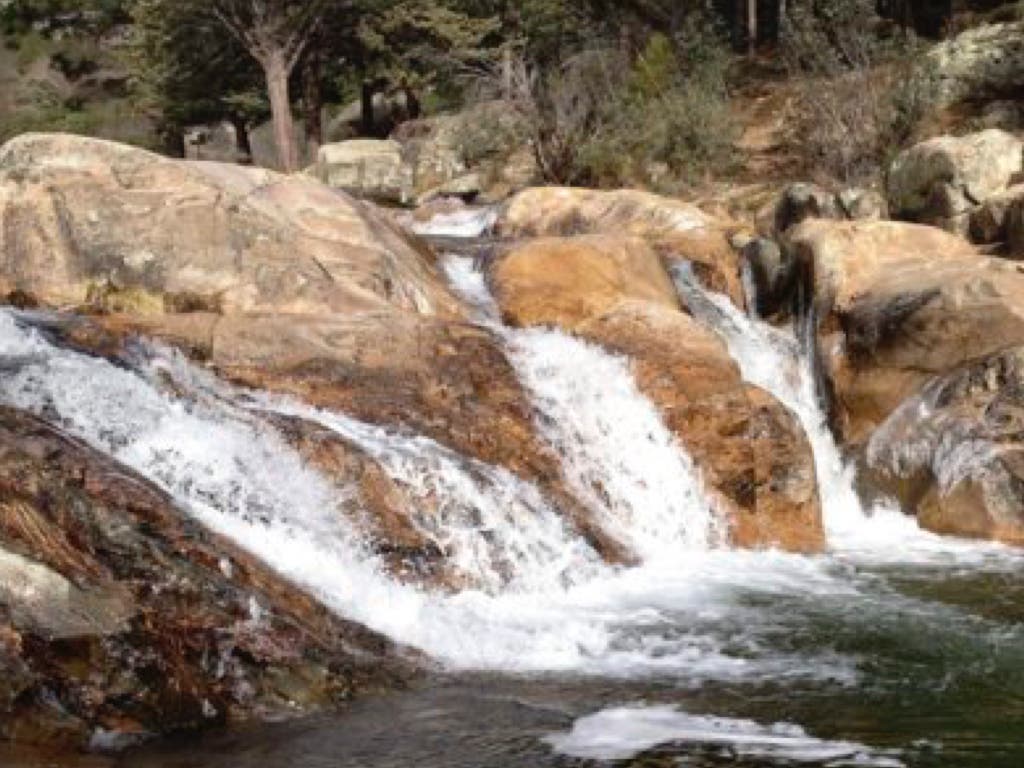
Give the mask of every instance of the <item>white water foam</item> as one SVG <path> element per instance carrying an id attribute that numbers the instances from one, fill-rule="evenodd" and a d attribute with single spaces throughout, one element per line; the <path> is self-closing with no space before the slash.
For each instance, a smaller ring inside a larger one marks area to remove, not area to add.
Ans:
<path id="1" fill-rule="evenodd" d="M 617 677 L 668 675 L 693 686 L 710 679 L 737 681 L 794 677 L 852 681 L 851 660 L 829 654 L 774 652 L 769 641 L 777 622 L 743 607 L 744 589 L 768 595 L 798 589 L 821 596 L 851 591 L 824 563 L 793 556 L 698 551 L 658 566 L 621 570 L 590 562 L 583 545 L 542 522 L 540 506 L 514 499 L 523 521 L 506 516 L 502 497 L 475 503 L 500 515 L 491 526 L 469 526 L 452 538 L 469 553 L 489 552 L 490 539 L 503 537 L 524 561 L 506 561 L 512 568 L 536 568 L 549 582 L 524 580 L 451 594 L 431 593 L 393 579 L 363 543 L 361 533 L 346 519 L 338 489 L 309 467 L 259 416 L 183 380 L 166 390 L 157 383 L 185 363 L 178 357 L 135 360 L 136 370 L 53 346 L 43 335 L 2 312 L 0 322 L 0 401 L 43 416 L 165 488 L 191 516 L 249 551 L 340 614 L 422 650 L 454 668 L 520 671 L 563 671 Z M 379 453 L 411 488 L 420 482 L 440 493 L 483 495 L 494 492 L 493 478 L 460 489 L 461 479 L 434 486 L 420 472 L 466 472 L 466 465 L 420 439 L 396 435 L 322 412 L 317 418 L 343 436 Z M 493 565 L 483 556 L 463 563 Z M 567 588 L 566 571 L 579 583 Z M 431 463 L 454 461 L 442 470 Z M 207 375 L 196 371 L 193 382 Z"/>
<path id="2" fill-rule="evenodd" d="M 812 361 L 808 360 L 796 335 L 744 314 L 726 296 L 706 290 L 686 266 L 672 271 L 682 299 L 694 314 L 722 337 L 740 368 L 745 380 L 768 391 L 796 415 L 808 437 L 814 457 L 828 543 L 834 552 L 856 558 L 860 562 L 879 563 L 962 564 L 977 567 L 988 565 L 1000 569 L 1017 560 L 1019 554 L 1002 545 L 958 540 L 929 533 L 921 529 L 914 518 L 902 512 L 895 502 L 881 502 L 866 510 L 855 489 L 855 468 L 845 462 L 830 430 L 818 398 Z"/>
<path id="3" fill-rule="evenodd" d="M 681 744 L 693 748 L 719 748 L 739 758 L 754 758 L 780 764 L 805 763 L 825 764 L 838 768 L 842 766 L 870 766 L 874 768 L 901 768 L 905 765 L 894 752 L 874 750 L 861 744 L 845 741 L 832 741 L 815 738 L 799 726 L 786 723 L 763 725 L 749 720 L 687 714 L 669 706 L 633 706 L 607 709 L 576 720 L 568 732 L 549 735 L 545 740 L 556 752 L 570 757 L 604 761 L 627 760 L 653 748 L 669 744 Z"/>
<path id="4" fill-rule="evenodd" d="M 537 431 L 561 458 L 563 470 L 575 494 L 588 505 L 602 529 L 624 544 L 645 563 L 678 559 L 683 552 L 705 550 L 722 540 L 720 521 L 703 491 L 696 468 L 683 447 L 669 431 L 656 407 L 639 391 L 628 360 L 556 330 L 541 329 L 513 330 L 499 325 L 499 312 L 481 274 L 466 257 L 448 256 L 443 266 L 455 291 L 477 311 L 477 319 L 503 339 L 507 354 L 535 406 Z"/>
<path id="5" fill-rule="evenodd" d="M 408 225 L 414 233 L 423 236 L 462 238 L 467 239 L 481 237 L 490 231 L 496 223 L 498 218 L 498 209 L 493 206 L 488 207 L 472 207 L 447 213 L 439 213 L 425 221 L 413 221 Z"/>

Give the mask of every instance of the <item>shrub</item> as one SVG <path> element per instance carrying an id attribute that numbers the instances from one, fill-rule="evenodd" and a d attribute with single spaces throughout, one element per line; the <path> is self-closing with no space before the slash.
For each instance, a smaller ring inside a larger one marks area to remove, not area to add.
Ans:
<path id="1" fill-rule="evenodd" d="M 784 56 L 792 74 L 802 86 L 796 101 L 795 129 L 799 139 L 799 150 L 807 164 L 847 183 L 875 175 L 891 156 L 915 137 L 916 131 L 937 100 L 937 82 L 935 73 L 915 40 L 907 35 L 889 39 L 882 35 L 872 0 L 808 0 L 793 4 L 784 25 Z"/>
<path id="2" fill-rule="evenodd" d="M 726 167 L 732 159 L 734 131 L 729 112 L 726 78 L 730 57 L 719 35 L 703 15 L 693 15 L 674 39 L 657 33 L 650 36 L 641 52 L 633 57 L 619 45 L 601 42 L 563 57 L 555 66 L 533 67 L 523 56 L 506 63 L 500 75 L 491 76 L 486 97 L 504 96 L 520 115 L 543 176 L 551 183 L 597 186 L 619 186 L 637 183 L 651 184 L 669 178 L 688 180 Z"/>

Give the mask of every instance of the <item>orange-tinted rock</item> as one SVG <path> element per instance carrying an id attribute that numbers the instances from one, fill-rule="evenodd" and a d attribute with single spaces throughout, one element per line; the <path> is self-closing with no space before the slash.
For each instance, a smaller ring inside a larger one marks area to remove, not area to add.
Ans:
<path id="1" fill-rule="evenodd" d="M 673 285 L 656 252 L 643 239 L 594 235 L 568 238 L 546 238 L 530 241 L 510 251 L 491 268 L 490 278 L 504 318 L 511 325 L 522 327 L 550 325 L 571 329 L 590 318 L 600 315 L 627 298 L 648 301 L 678 310 L 679 304 Z"/>

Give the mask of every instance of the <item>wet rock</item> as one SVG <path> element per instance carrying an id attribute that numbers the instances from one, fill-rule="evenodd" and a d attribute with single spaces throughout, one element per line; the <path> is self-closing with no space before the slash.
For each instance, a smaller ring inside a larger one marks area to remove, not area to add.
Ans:
<path id="1" fill-rule="evenodd" d="M 232 544 L 199 528 L 161 491 L 122 466 L 28 415 L 0 408 L 0 569 L 4 573 L 0 598 L 0 738 L 86 746 L 94 736 L 116 738 L 204 727 L 231 719 L 308 711 L 349 699 L 360 691 L 399 684 L 413 673 L 417 660 L 374 633 L 339 619 Z"/>
<path id="2" fill-rule="evenodd" d="M 965 241 L 934 228 L 894 222 L 851 223 L 817 221 L 805 223 L 791 234 L 795 257 L 822 322 L 820 339 L 837 397 L 838 426 L 849 443 L 860 444 L 906 399 L 915 393 L 929 377 L 953 370 L 966 362 L 1024 342 L 1024 275 L 1014 263 L 977 254 Z"/>
<path id="3" fill-rule="evenodd" d="M 931 379 L 874 433 L 866 450 L 868 465 L 885 482 L 904 491 L 900 498 L 906 508 L 916 512 L 923 526 L 938 533 L 995 540 L 1024 546 L 1024 347 L 1017 347 L 966 364 L 950 372 Z"/>
<path id="4" fill-rule="evenodd" d="M 835 195 L 819 186 L 807 183 L 798 183 L 790 186 L 783 192 L 775 205 L 773 216 L 773 231 L 776 236 L 784 234 L 795 226 L 810 218 L 821 218 L 834 219 L 842 217 Z"/>
<path id="5" fill-rule="evenodd" d="M 971 213 L 991 197 L 1004 191 L 1022 170 L 1024 144 L 1012 134 L 999 130 L 991 129 L 963 137 L 943 136 L 923 142 L 901 153 L 892 164 L 888 177 L 888 200 L 891 214 L 895 218 L 935 225 L 965 236 L 969 231 Z"/>
<path id="6" fill-rule="evenodd" d="M 753 303 L 753 308 L 759 317 L 770 317 L 782 310 L 789 300 L 793 273 L 791 261 L 785 257 L 780 246 L 774 241 L 764 238 L 752 238 L 741 249 L 741 268 L 747 282 L 746 291 L 746 300 Z"/>
<path id="7" fill-rule="evenodd" d="M 518 326 L 548 325 L 558 327 L 634 360 L 640 390 L 660 407 L 668 425 L 694 457 L 707 486 L 732 524 L 733 541 L 744 547 L 776 546 L 797 551 L 818 551 L 824 544 L 812 457 L 805 436 L 793 416 L 767 393 L 745 384 L 722 342 L 681 310 L 675 291 L 656 255 L 637 239 L 588 236 L 534 241 L 506 255 L 491 267 L 490 277 L 504 317 Z"/>
<path id="8" fill-rule="evenodd" d="M 649 301 L 627 300 L 576 328 L 579 336 L 632 359 L 640 390 L 658 406 L 667 424 L 693 458 L 707 488 L 730 523 L 730 538 L 734 545 L 754 549 L 773 547 L 800 552 L 819 552 L 825 545 L 813 457 L 807 439 L 795 417 L 768 393 L 744 382 L 736 365 L 718 337 L 683 312 Z"/>
<path id="9" fill-rule="evenodd" d="M 72 136 L 32 134 L 10 141 L 0 152 L 0 294 L 19 290 L 53 306 L 83 306 L 148 314 L 202 310 L 223 314 L 254 312 L 321 314 L 394 308 L 428 314 L 459 315 L 460 307 L 447 291 L 427 252 L 372 208 L 306 178 L 229 165 L 172 161 L 131 147 Z"/>

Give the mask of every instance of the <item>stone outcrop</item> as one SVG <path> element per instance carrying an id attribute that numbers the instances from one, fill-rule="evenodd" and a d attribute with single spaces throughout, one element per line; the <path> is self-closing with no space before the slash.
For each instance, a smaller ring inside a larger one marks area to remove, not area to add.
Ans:
<path id="1" fill-rule="evenodd" d="M 1024 343 L 1024 272 L 1017 263 L 978 254 L 964 240 L 934 228 L 893 222 L 841 223 L 818 220 L 800 225 L 792 235 L 797 266 L 821 319 L 819 342 L 835 402 L 835 425 L 850 450 L 866 449 L 867 484 L 897 497 L 935 531 L 1021 543 L 1018 438 L 1014 425 L 1019 373 L 1019 349 Z"/>
<path id="2" fill-rule="evenodd" d="M 970 360 L 1024 342 L 1024 275 L 1014 263 L 977 254 L 965 241 L 934 228 L 894 222 L 839 223 L 818 220 L 799 226 L 792 235 L 795 259 L 810 285 L 821 320 L 825 358 L 829 361 L 844 432 L 849 442 L 860 443 L 931 375 L 943 374 Z"/>
<path id="3" fill-rule="evenodd" d="M 538 187 L 522 191 L 506 203 L 495 226 L 496 234 L 505 238 L 558 237 L 589 234 L 637 237 L 645 240 L 668 262 L 689 261 L 705 283 L 715 290 L 729 295 L 739 304 L 744 303 L 737 254 L 729 241 L 742 228 L 733 222 L 716 219 L 693 204 L 636 190 L 603 191 L 560 187 Z"/>
<path id="4" fill-rule="evenodd" d="M 1024 168 L 1024 142 L 1004 130 L 992 129 L 961 137 L 943 136 L 923 142 L 901 153 L 894 161 L 888 175 L 888 195 L 890 212 L 894 218 L 930 224 L 964 235 L 969 233 L 972 212 L 992 197 L 1006 190 Z"/>
<path id="5" fill-rule="evenodd" d="M 526 140 L 529 131 L 513 107 L 501 100 L 476 105 L 456 113 L 439 115 L 406 122 L 393 133 L 392 138 L 400 143 L 414 171 L 417 200 L 422 204 L 446 195 L 497 203 L 515 192 L 538 182 L 540 176 L 533 153 Z"/>
<path id="6" fill-rule="evenodd" d="M 360 197 L 387 203 L 408 204 L 414 200 L 414 170 L 404 159 L 402 146 L 398 142 L 387 140 L 358 139 L 320 146 L 315 166 L 315 175 L 324 184 L 334 189 L 339 189 Z"/>
<path id="7" fill-rule="evenodd" d="M 965 364 L 926 383 L 920 392 L 909 399 L 873 434 L 865 455 L 869 469 L 887 487 L 896 490 L 906 508 L 915 509 L 923 526 L 937 533 L 995 540 L 1024 546 L 1024 352 L 1024 347 L 1015 347 Z"/>
<path id="8" fill-rule="evenodd" d="M 496 262 L 491 272 L 492 283 L 506 322 L 516 326 L 551 325 L 573 330 L 581 323 L 610 309 L 623 300 L 634 299 L 656 303 L 671 309 L 679 309 L 678 297 L 658 255 L 646 241 L 633 237 L 590 235 L 570 238 L 542 238 L 526 242 Z"/>
<path id="9" fill-rule="evenodd" d="M 1015 97 L 1024 82 L 1024 22 L 985 25 L 966 30 L 957 36 L 936 46 L 929 52 L 928 57 L 936 72 L 941 102 L 951 103 L 966 99 L 989 99 L 1008 96 Z"/>
<path id="10" fill-rule="evenodd" d="M 428 254 L 369 206 L 300 176 L 286 177 L 264 170 L 209 163 L 180 163 L 123 145 L 62 135 L 24 135 L 0 149 L 0 293 L 24 292 L 49 305 L 154 314 L 204 310 L 226 315 L 246 313 L 325 314 L 393 308 L 428 314 L 459 315 L 460 309 L 443 284 Z"/>
<path id="11" fill-rule="evenodd" d="M 124 744 L 143 737 L 256 716 L 295 714 L 343 701 L 362 690 L 394 685 L 409 677 L 418 661 L 374 633 L 339 619 L 236 546 L 196 527 L 164 493 L 131 471 L 28 415 L 0 408 L 0 672 L 0 738 L 53 745 Z"/>
<path id="12" fill-rule="evenodd" d="M 491 266 L 490 277 L 504 318 L 516 326 L 548 325 L 561 328 L 634 360 L 639 388 L 661 409 L 667 424 L 695 459 L 707 486 L 731 522 L 732 540 L 741 547 L 778 547 L 798 551 L 818 551 L 824 542 L 813 461 L 808 443 L 794 416 L 764 391 L 744 383 L 738 369 L 720 340 L 679 309 L 677 296 L 661 263 L 641 239 L 584 236 L 573 238 L 536 240 L 510 252 Z"/>

